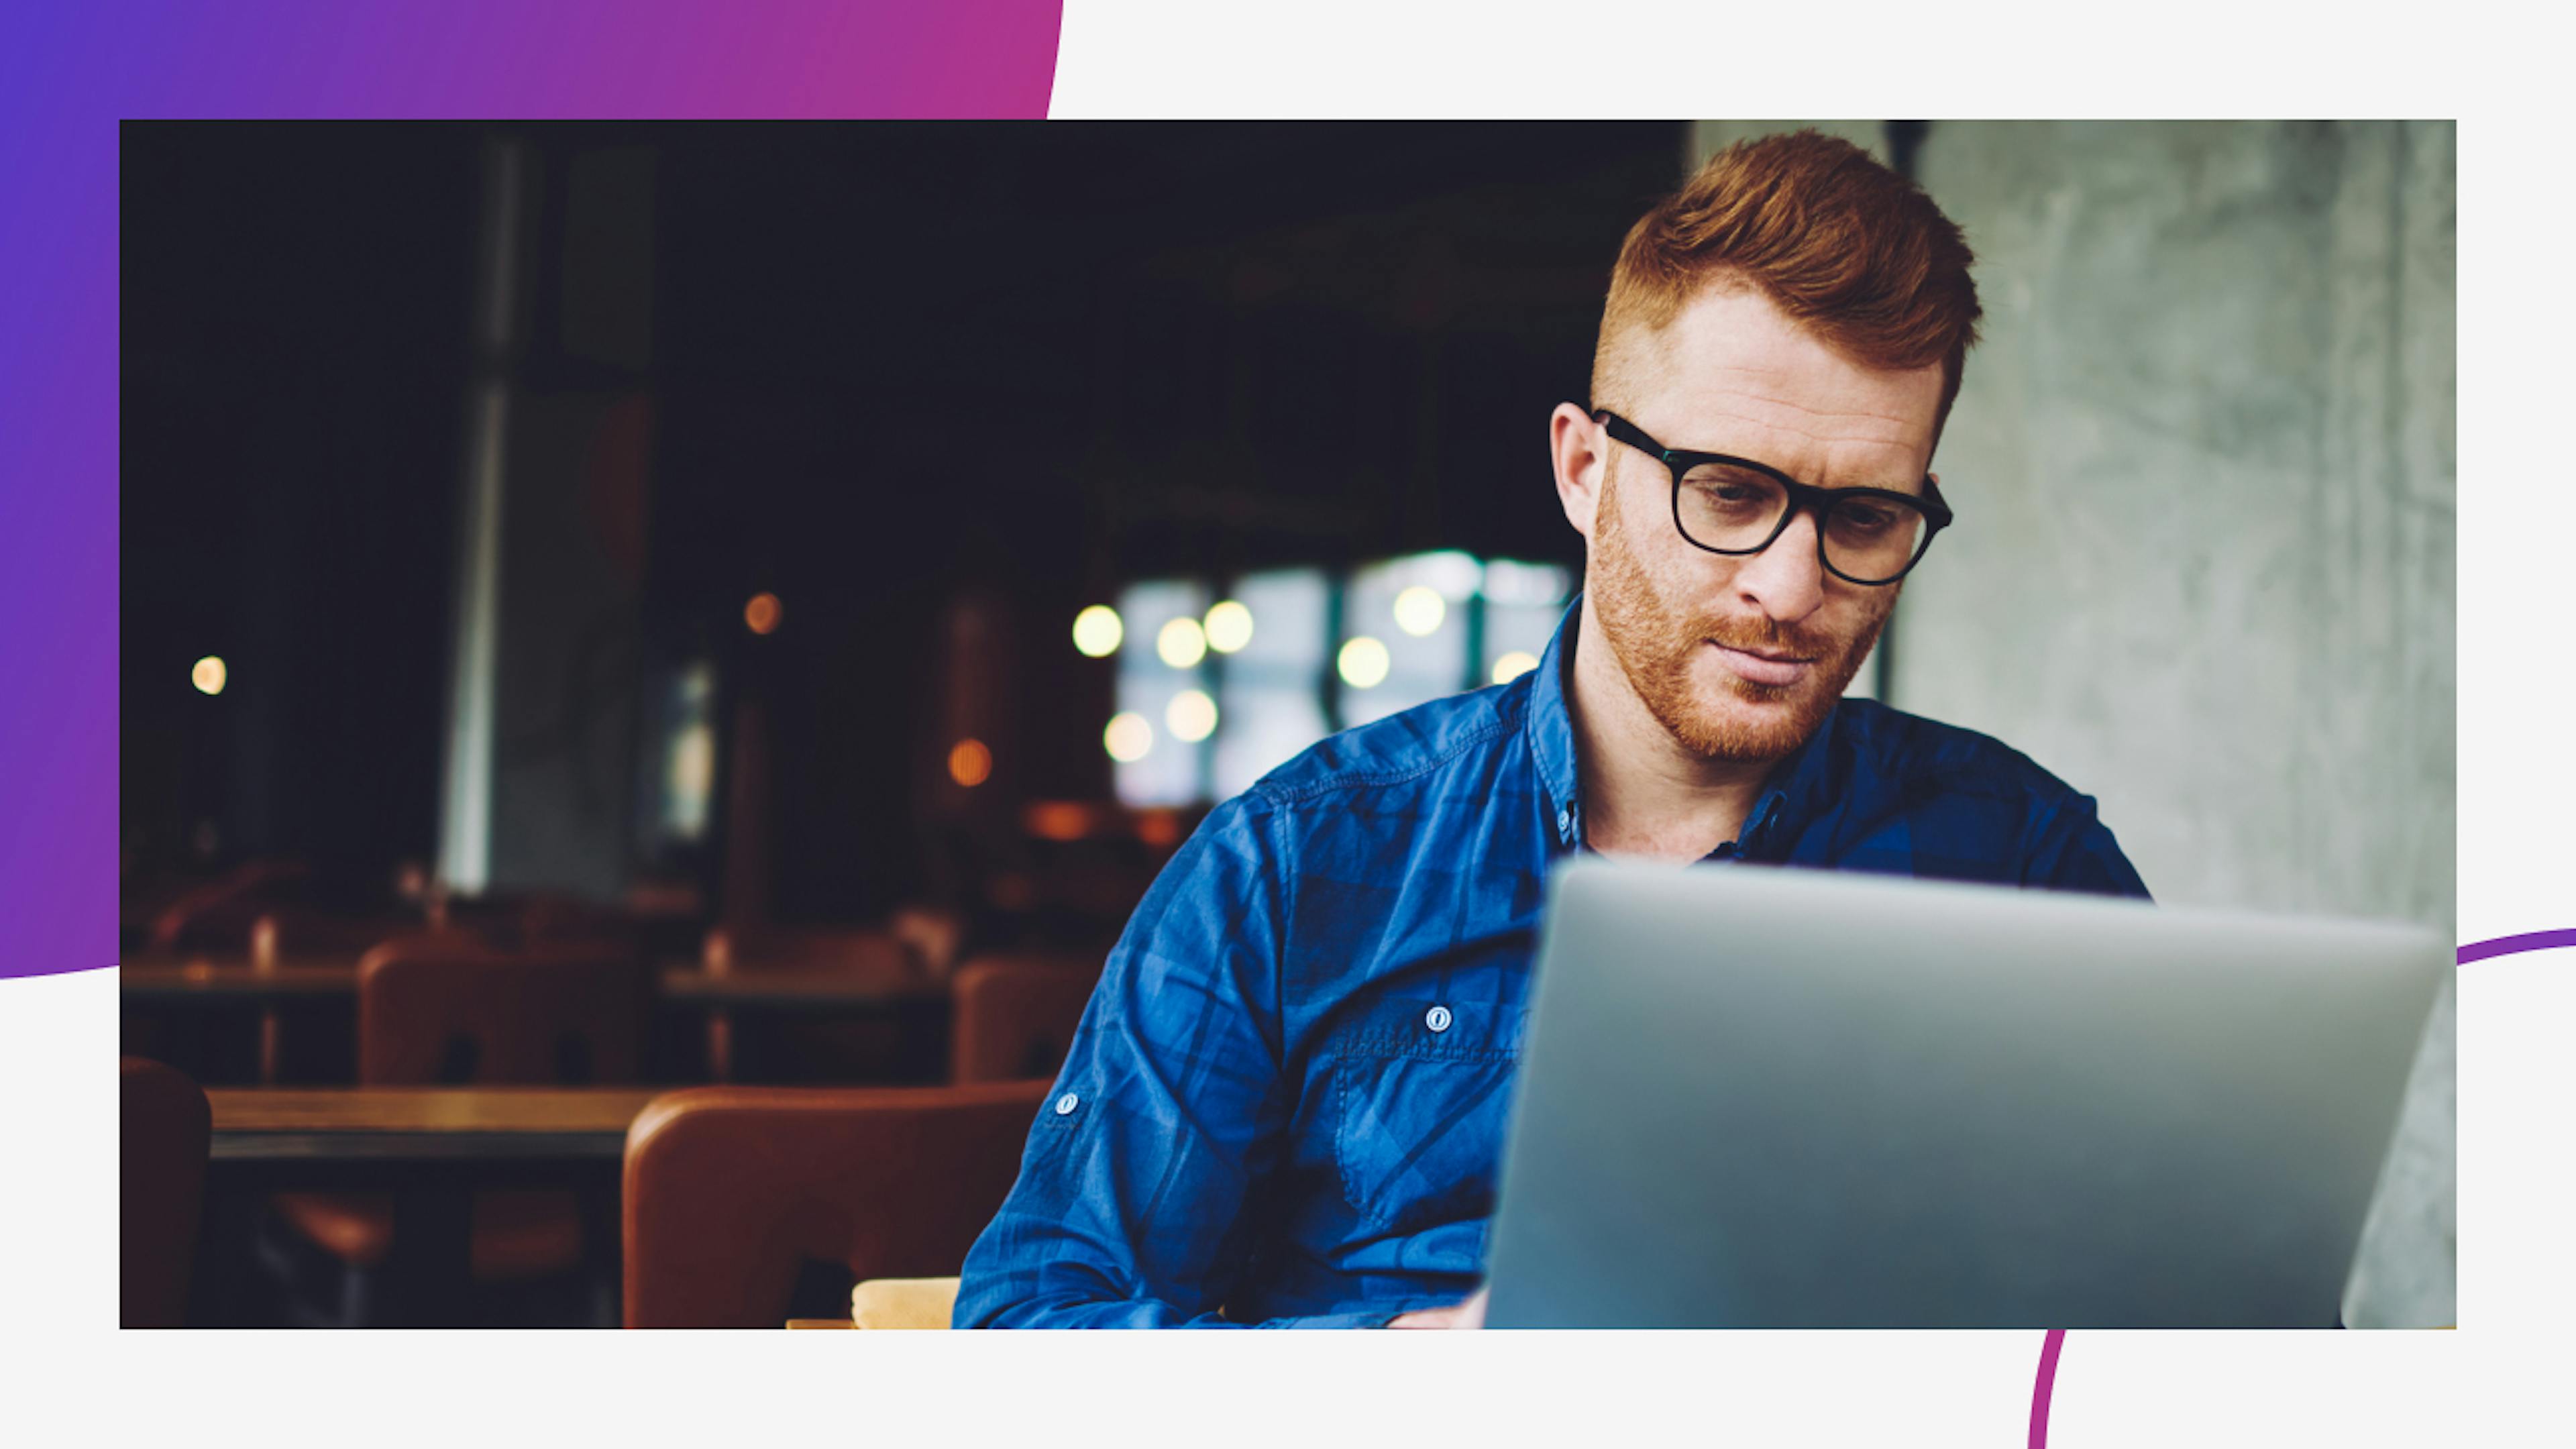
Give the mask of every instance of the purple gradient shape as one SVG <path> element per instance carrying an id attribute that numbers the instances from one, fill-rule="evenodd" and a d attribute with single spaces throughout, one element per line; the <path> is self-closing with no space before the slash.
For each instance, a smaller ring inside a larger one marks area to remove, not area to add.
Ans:
<path id="1" fill-rule="evenodd" d="M 256 0 L 78 5 L 37 2 L 9 7 L 0 36 L 0 416 L 0 913 L 12 926 L 0 978 L 99 968 L 115 962 L 118 759 L 118 121 L 125 118 L 1044 118 L 1049 105 L 1061 19 L 1061 0 L 735 0 L 725 4 L 650 0 Z M 171 688 L 182 688 L 187 658 L 169 664 Z"/>

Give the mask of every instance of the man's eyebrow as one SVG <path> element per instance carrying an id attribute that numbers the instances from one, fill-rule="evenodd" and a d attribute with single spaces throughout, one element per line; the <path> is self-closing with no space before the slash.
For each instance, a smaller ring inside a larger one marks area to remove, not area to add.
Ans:
<path id="1" fill-rule="evenodd" d="M 1928 490 L 1919 476 L 1901 479 L 1870 479 L 1859 482 L 1809 485 L 1833 492 L 1857 489 L 1899 494 L 1918 499 L 1928 496 Z M 1783 474 L 1802 483 L 1806 482 L 1797 472 L 1749 455 L 1727 453 L 1709 449 L 1675 448 L 1675 452 L 1685 455 L 1697 454 L 1734 460 Z"/>

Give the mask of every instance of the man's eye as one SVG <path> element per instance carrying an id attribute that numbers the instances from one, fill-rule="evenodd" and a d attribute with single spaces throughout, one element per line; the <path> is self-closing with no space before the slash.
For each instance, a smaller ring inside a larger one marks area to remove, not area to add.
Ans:
<path id="1" fill-rule="evenodd" d="M 1708 503 L 1735 508 L 1766 505 L 1776 500 L 1777 490 L 1764 479 L 1721 473 L 1694 476 L 1686 480 L 1691 491 Z"/>

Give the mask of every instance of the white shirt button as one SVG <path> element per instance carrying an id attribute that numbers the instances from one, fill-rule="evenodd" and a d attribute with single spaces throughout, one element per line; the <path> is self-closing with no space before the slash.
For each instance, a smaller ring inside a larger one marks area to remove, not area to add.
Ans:
<path id="1" fill-rule="evenodd" d="M 1054 1112 L 1060 1116 L 1072 1114 L 1078 1107 L 1080 1102 L 1079 1095 L 1070 1091 L 1059 1097 L 1054 1104 Z"/>
<path id="2" fill-rule="evenodd" d="M 1445 1032 L 1453 1022 L 1452 1012 L 1446 1007 L 1434 1005 L 1426 1014 L 1425 1023 L 1429 1030 L 1435 1033 Z"/>

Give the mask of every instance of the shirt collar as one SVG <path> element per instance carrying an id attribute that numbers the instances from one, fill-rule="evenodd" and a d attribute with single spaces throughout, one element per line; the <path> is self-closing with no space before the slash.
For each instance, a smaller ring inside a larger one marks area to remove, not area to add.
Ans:
<path id="1" fill-rule="evenodd" d="M 1564 613 L 1536 671 L 1525 729 L 1534 761 L 1549 804 L 1555 844 L 1561 850 L 1577 849 L 1583 837 L 1577 747 L 1571 723 L 1566 681 L 1576 643 L 1582 599 L 1579 593 Z M 1844 715 L 1839 699 L 1815 731 L 1775 769 L 1740 833 L 1736 853 L 1766 857 L 1775 842 L 1795 839 L 1798 828 L 1818 813 L 1832 795 L 1835 752 L 1830 741 Z"/>
<path id="2" fill-rule="evenodd" d="M 1580 841 L 1579 782 L 1576 749 L 1566 694 L 1565 671 L 1570 666 L 1583 599 L 1579 593 L 1565 610 L 1536 670 L 1526 726 L 1527 737 L 1551 813 L 1553 839 L 1560 850 L 1573 848 Z"/>
<path id="3" fill-rule="evenodd" d="M 1848 715 L 1839 697 L 1809 737 L 1774 769 L 1766 786 L 1739 835 L 1739 854 L 1760 859 L 1777 859 L 1810 821 L 1821 813 L 1837 790 L 1835 734 Z"/>

